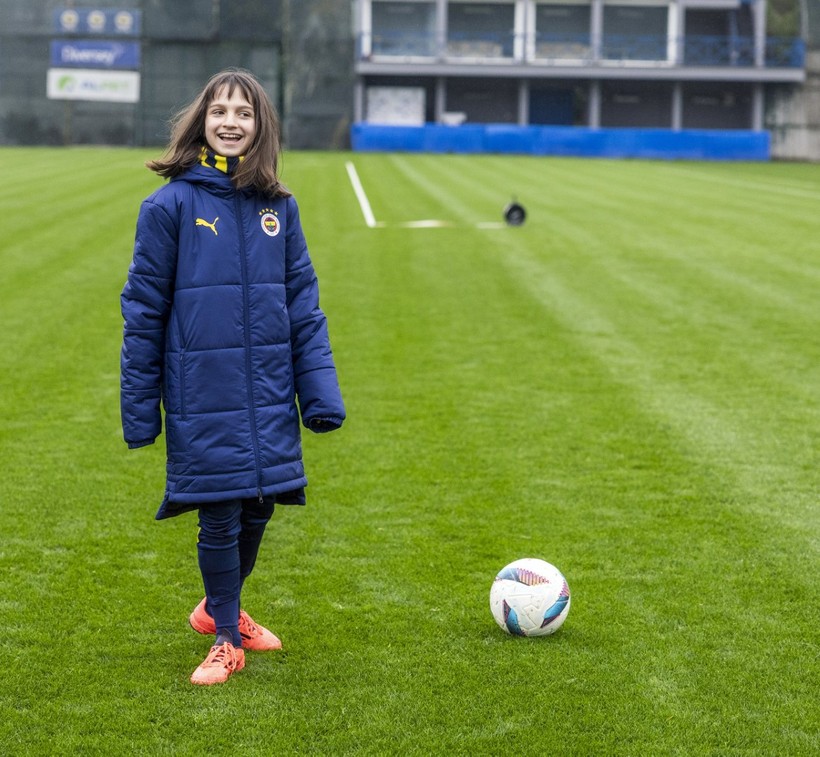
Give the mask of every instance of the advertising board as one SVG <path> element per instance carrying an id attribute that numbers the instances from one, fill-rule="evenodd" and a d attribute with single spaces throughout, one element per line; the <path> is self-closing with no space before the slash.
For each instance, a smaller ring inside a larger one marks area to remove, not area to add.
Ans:
<path id="1" fill-rule="evenodd" d="M 106 71 L 94 69 L 50 68 L 47 73 L 47 98 L 52 99 L 134 103 L 139 102 L 140 88 L 140 73 L 133 71 Z"/>

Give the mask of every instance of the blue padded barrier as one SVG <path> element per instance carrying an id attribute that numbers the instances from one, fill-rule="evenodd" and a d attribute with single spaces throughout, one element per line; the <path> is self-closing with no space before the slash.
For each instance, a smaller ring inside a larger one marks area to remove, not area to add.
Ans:
<path id="1" fill-rule="evenodd" d="M 460 126 L 449 126 L 430 124 L 422 126 L 384 126 L 357 122 L 351 129 L 352 148 L 357 151 L 402 151 L 406 152 L 519 154 L 619 158 L 764 161 L 770 160 L 770 134 L 764 131 L 738 130 L 682 130 L 627 128 L 611 128 L 593 129 L 579 127 L 519 126 L 503 124 L 468 124 Z"/>

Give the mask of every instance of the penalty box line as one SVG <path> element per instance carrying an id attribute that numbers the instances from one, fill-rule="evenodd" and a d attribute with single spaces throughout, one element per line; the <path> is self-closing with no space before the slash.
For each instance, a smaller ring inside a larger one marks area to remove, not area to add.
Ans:
<path id="1" fill-rule="evenodd" d="M 377 223 L 368 199 L 353 162 L 347 161 L 346 166 L 347 172 L 354 192 L 359 203 L 366 225 L 370 228 L 376 227 Z"/>
<path id="2" fill-rule="evenodd" d="M 366 225 L 370 228 L 384 228 L 387 224 L 377 221 L 355 166 L 351 161 L 347 161 L 345 165 L 350 182 L 361 209 Z M 437 228 L 452 227 L 456 224 L 447 221 L 431 219 L 425 219 L 394 224 L 402 228 Z M 479 222 L 474 226 L 485 229 L 496 228 L 505 228 L 507 224 L 492 222 Z"/>

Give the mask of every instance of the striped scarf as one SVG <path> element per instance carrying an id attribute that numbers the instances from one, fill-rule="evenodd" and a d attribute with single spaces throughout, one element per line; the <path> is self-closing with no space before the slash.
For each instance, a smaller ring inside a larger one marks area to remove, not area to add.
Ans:
<path id="1" fill-rule="evenodd" d="M 240 162 L 243 161 L 245 156 L 233 157 L 227 157 L 216 154 L 209 148 L 203 145 L 200 156 L 200 163 L 204 166 L 216 169 L 230 176 L 234 173 Z"/>

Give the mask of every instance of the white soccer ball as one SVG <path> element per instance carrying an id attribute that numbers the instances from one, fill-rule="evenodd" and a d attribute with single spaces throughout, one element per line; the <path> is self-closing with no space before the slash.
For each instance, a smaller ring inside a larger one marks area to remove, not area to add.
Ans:
<path id="1" fill-rule="evenodd" d="M 494 619 L 502 629 L 513 635 L 533 637 L 550 635 L 559 629 L 567 617 L 570 607 L 570 590 L 564 575 L 553 565 L 537 558 L 522 558 L 511 563 L 502 569 L 495 578 L 490 593 L 490 606 Z"/>

